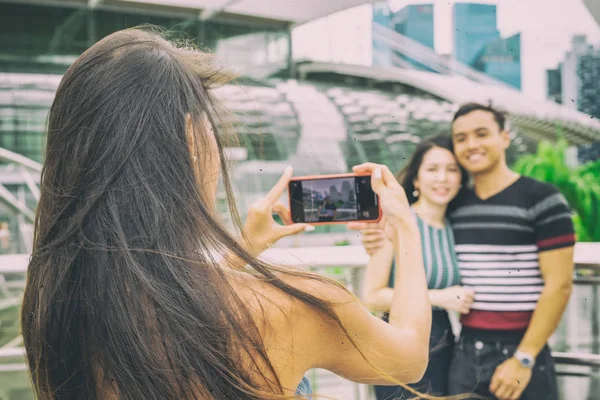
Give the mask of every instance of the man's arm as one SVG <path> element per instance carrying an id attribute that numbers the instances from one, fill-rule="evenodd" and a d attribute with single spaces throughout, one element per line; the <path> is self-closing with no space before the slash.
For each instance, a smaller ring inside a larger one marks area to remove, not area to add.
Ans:
<path id="1" fill-rule="evenodd" d="M 548 340 L 558 326 L 571 294 L 573 277 L 574 264 L 573 260 L 574 246 L 546 251 L 539 254 L 540 269 L 544 280 L 544 286 L 529 326 L 519 346 L 518 350 L 536 357 L 546 344 Z"/>
<path id="2" fill-rule="evenodd" d="M 538 250 L 540 272 L 544 282 L 544 287 L 542 291 L 528 328 L 517 350 L 536 358 L 555 330 L 563 314 L 571 293 L 574 265 L 573 258 L 575 238 L 573 225 L 568 204 L 562 195 L 551 185 L 538 183 L 535 188 L 537 200 L 530 211 L 535 222 L 535 231 Z M 532 376 L 532 369 L 522 366 L 516 358 L 512 357 L 497 367 L 490 383 L 490 391 L 498 398 L 502 400 L 509 400 L 518 399 L 529 383 Z"/>
<path id="3" fill-rule="evenodd" d="M 519 346 L 518 350 L 533 356 L 537 356 L 555 330 L 560 321 L 569 299 L 571 293 L 574 268 L 573 256 L 575 239 L 574 230 L 570 208 L 564 197 L 553 186 L 546 184 L 541 184 L 537 190 L 538 200 L 531 210 L 535 223 L 536 237 L 539 254 L 539 261 L 540 271 L 544 281 L 544 287 L 526 333 Z"/>

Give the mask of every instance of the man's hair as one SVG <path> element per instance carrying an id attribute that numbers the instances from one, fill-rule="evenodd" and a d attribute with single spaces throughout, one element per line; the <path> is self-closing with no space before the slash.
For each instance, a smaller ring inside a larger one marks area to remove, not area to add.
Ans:
<path id="1" fill-rule="evenodd" d="M 472 102 L 461 105 L 454 115 L 452 122 L 461 117 L 469 114 L 472 112 L 481 110 L 487 112 L 492 113 L 501 131 L 505 130 L 506 116 L 506 112 L 501 111 L 493 107 L 491 104 L 487 105 Z"/>

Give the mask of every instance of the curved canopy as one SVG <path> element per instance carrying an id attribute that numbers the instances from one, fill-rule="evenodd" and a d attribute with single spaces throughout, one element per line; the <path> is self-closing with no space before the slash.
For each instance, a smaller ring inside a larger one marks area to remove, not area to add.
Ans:
<path id="1" fill-rule="evenodd" d="M 600 3 L 596 0 L 583 0 L 584 4 L 586 5 L 589 10 L 591 14 L 600 26 Z"/>
<path id="2" fill-rule="evenodd" d="M 125 9 L 163 14 L 177 14 L 188 17 L 196 17 L 200 19 L 207 19 L 224 14 L 241 21 L 245 19 L 262 19 L 266 21 L 279 22 L 294 25 L 302 24 L 346 9 L 372 2 L 368 0 L 20 0 L 22 2 L 52 5 L 115 9 Z"/>
<path id="3" fill-rule="evenodd" d="M 541 133 L 541 137 L 552 139 L 556 137 L 557 125 L 572 144 L 580 145 L 600 140 L 600 121 L 586 114 L 549 101 L 542 101 L 531 98 L 514 89 L 506 87 L 491 85 L 475 82 L 461 76 L 443 75 L 424 71 L 396 68 L 378 68 L 343 64 L 321 63 L 308 63 L 297 66 L 301 76 L 318 73 L 330 73 L 371 79 L 375 81 L 392 82 L 398 82 L 432 94 L 453 103 L 477 102 L 486 104 L 491 101 L 495 105 L 511 114 L 511 121 L 519 127 Z"/>

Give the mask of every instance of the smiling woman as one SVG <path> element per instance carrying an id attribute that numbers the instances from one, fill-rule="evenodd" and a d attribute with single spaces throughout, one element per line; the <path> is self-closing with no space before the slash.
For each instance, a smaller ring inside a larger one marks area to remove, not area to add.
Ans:
<path id="1" fill-rule="evenodd" d="M 448 375 L 454 339 L 447 311 L 468 313 L 473 299 L 473 292 L 469 289 L 461 287 L 457 260 L 455 255 L 453 233 L 446 219 L 446 211 L 450 203 L 458 194 L 462 186 L 468 179 L 466 171 L 459 166 L 452 152 L 452 142 L 449 134 L 434 137 L 420 142 L 404 170 L 399 173 L 399 179 L 408 197 L 421 237 L 419 249 L 422 253 L 428 285 L 430 301 L 433 307 L 432 316 L 432 328 L 430 338 L 430 362 L 422 380 L 411 386 L 415 389 L 437 395 L 447 395 L 449 391 Z M 402 261 L 394 260 L 394 254 L 391 246 L 386 244 L 379 252 L 371 256 L 365 277 L 365 302 L 372 310 L 385 312 L 387 321 L 387 314 L 390 310 L 395 277 Z M 410 394 L 405 388 L 385 386 L 376 386 L 377 399 L 409 398 Z"/>

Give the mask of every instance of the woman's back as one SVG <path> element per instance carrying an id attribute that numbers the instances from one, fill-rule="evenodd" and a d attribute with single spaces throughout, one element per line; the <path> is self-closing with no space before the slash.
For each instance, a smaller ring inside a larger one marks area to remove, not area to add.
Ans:
<path id="1" fill-rule="evenodd" d="M 80 56 L 64 75 L 50 110 L 45 158 L 35 226 L 34 247 L 29 266 L 21 314 L 23 338 L 36 396 L 40 399 L 184 399 L 253 400 L 295 394 L 306 370 L 324 367 L 352 380 L 373 383 L 417 379 L 425 369 L 430 319 L 422 262 L 418 253 L 405 251 L 407 280 L 398 280 L 397 321 L 388 325 L 371 315 L 348 291 L 328 279 L 313 274 L 274 266 L 256 257 L 283 235 L 300 232 L 305 226 L 279 226 L 271 217 L 277 206 L 286 220 L 291 218 L 278 202 L 292 174 L 289 169 L 271 192 L 250 210 L 247 225 L 236 224 L 242 235 L 238 239 L 225 230 L 215 210 L 217 183 L 221 177 L 234 221 L 239 221 L 225 159 L 218 100 L 212 95 L 212 88 L 228 80 L 209 55 L 170 43 L 154 33 L 134 29 L 117 32 L 101 40 Z M 401 192 L 392 192 L 393 176 L 384 166 L 362 165 L 362 173 L 385 172 L 372 180 L 390 219 L 402 225 L 406 219 L 407 204 Z M 410 222 L 393 231 L 394 240 L 416 247 L 415 229 Z M 381 357 L 383 348 L 391 358 Z"/>

